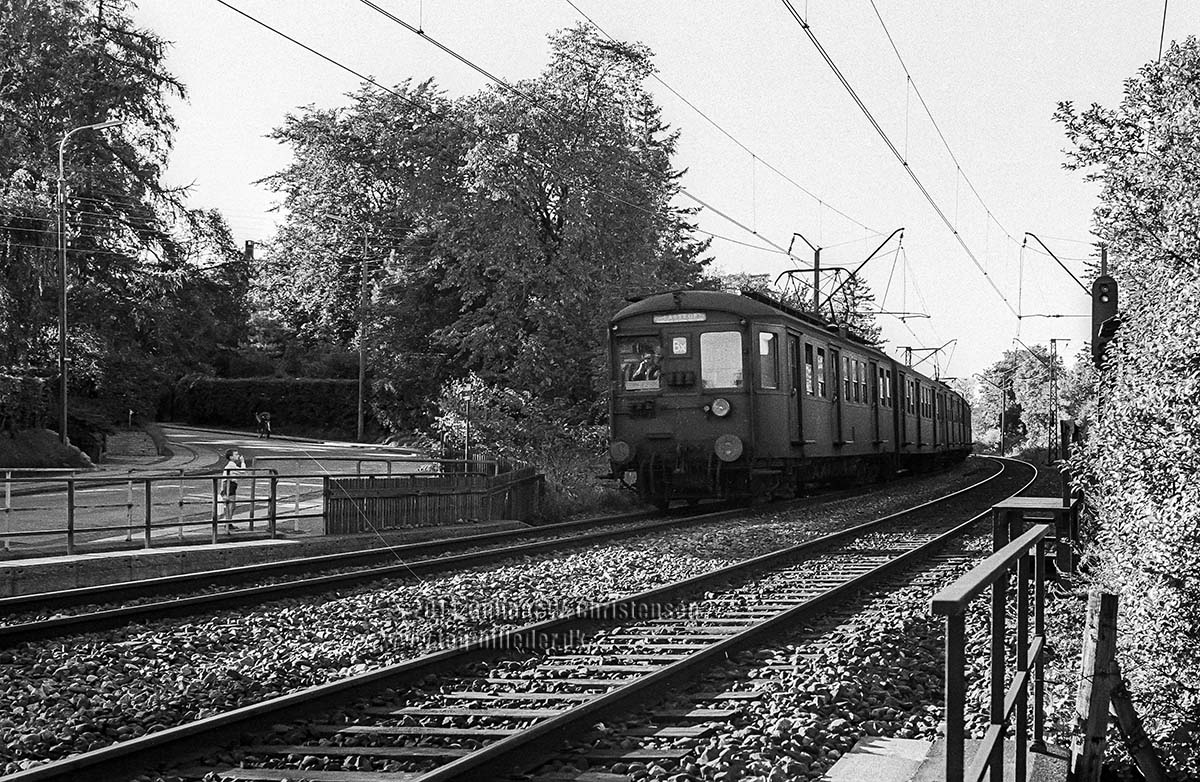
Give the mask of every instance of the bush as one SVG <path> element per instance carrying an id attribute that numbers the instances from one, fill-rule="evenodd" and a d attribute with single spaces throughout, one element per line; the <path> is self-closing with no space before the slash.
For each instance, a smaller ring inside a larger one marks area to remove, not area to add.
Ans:
<path id="1" fill-rule="evenodd" d="M 61 467 L 90 468 L 94 466 L 90 458 L 78 448 L 60 443 L 57 433 L 43 429 L 29 429 L 14 433 L 0 432 L 0 468 L 24 467 L 29 468 L 54 468 Z"/>
<path id="2" fill-rule="evenodd" d="M 449 382 L 443 386 L 433 430 L 452 454 L 461 457 L 469 421 L 471 454 L 522 462 L 538 467 L 546 476 L 546 492 L 542 512 L 546 520 L 554 521 L 587 512 L 628 508 L 637 503 L 632 494 L 600 481 L 596 477 L 606 465 L 605 448 L 607 431 L 603 426 L 565 423 L 563 412 L 527 393 L 489 384 L 474 376 Z"/>
<path id="3" fill-rule="evenodd" d="M 44 380 L 35 377 L 4 374 L 0 373 L 0 428 L 11 430 L 44 427 L 46 414 L 49 406 L 49 392 Z"/>
<path id="4" fill-rule="evenodd" d="M 240 428 L 254 428 L 254 412 L 265 410 L 271 413 L 273 429 L 298 431 L 331 430 L 347 433 L 356 430 L 358 385 L 356 380 L 293 378 L 226 379 L 192 375 L 181 379 L 175 386 L 173 416 L 192 424 L 233 426 Z"/>

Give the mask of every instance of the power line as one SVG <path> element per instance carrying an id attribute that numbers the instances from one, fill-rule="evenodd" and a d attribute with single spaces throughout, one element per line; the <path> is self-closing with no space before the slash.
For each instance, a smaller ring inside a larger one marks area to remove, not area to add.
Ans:
<path id="1" fill-rule="evenodd" d="M 864 224 L 837 208 L 832 206 L 818 195 L 803 186 L 757 154 L 655 73 L 651 74 L 652 78 L 666 89 L 745 152 L 753 159 L 814 200 L 821 206 L 839 215 L 848 221 L 877 235 L 882 235 L 880 232 Z M 597 23 L 572 0 L 565 0 L 574 10 L 598 31 L 604 35 L 611 41 L 616 42 L 615 38 Z"/>
<path id="2" fill-rule="evenodd" d="M 471 133 L 481 142 L 505 145 L 505 143 L 479 134 L 475 129 L 441 116 L 428 107 L 401 94 L 385 86 L 332 58 L 302 43 L 274 27 L 239 9 L 224 0 L 215 1 L 249 20 L 312 53 L 324 60 L 354 75 L 373 86 L 397 97 L 403 101 L 433 116 L 452 122 L 466 132 Z M 644 207 L 597 188 L 584 186 L 587 190 L 652 216 L 655 214 Z M 517 154 L 528 163 L 542 167 L 545 171 L 561 178 L 565 178 L 558 170 L 523 151 L 518 150 Z M 785 248 L 750 230 L 755 236 L 780 252 L 796 260 Z M 693 228 L 697 233 L 725 240 L 732 241 L 726 237 L 698 228 Z M 745 230 L 745 226 L 717 210 L 712 210 Z M 680 192 L 702 204 L 695 196 L 680 187 Z M 419 33 L 422 37 L 427 38 L 423 33 Z"/>
<path id="3" fill-rule="evenodd" d="M 795 8 L 790 0 L 782 0 L 783 4 L 799 25 L 855 103 L 913 181 L 923 196 L 952 234 L 969 258 L 1013 315 L 1019 318 L 1019 314 L 996 284 L 937 202 L 852 86 L 812 31 L 810 26 Z"/>
<path id="4" fill-rule="evenodd" d="M 473 69 L 493 82 L 523 99 L 531 105 L 567 124 L 579 127 L 578 123 L 563 117 L 551 107 L 547 107 L 543 102 L 516 87 L 506 80 L 492 74 L 463 55 L 395 15 L 383 9 L 371 0 L 359 0 L 365 5 L 381 15 L 424 39 Z M 786 249 L 761 234 L 756 230 L 713 206 L 683 187 L 679 187 L 679 193 L 687 197 L 746 232 L 765 242 L 772 247 L 795 259 Z M 635 164 L 645 169 L 645 165 L 635 159 Z M 224 5 L 229 5 L 223 0 L 216 0 Z M 558 176 L 562 176 L 560 172 L 554 171 Z"/>

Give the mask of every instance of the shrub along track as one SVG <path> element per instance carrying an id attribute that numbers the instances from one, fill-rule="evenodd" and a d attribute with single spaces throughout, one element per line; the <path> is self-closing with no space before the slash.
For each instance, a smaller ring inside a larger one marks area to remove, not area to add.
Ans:
<path id="1" fill-rule="evenodd" d="M 620 539 L 660 530 L 709 524 L 746 515 L 746 508 L 714 510 L 677 510 L 662 518 L 662 514 L 637 513 L 395 546 L 141 580 L 0 598 L 0 648 L 28 641 L 46 640 L 71 634 L 96 632 L 140 621 L 193 615 L 220 608 L 249 606 L 281 597 L 318 594 L 349 586 L 387 579 L 441 573 L 547 552 Z M 871 493 L 857 489 L 821 495 L 815 508 Z M 810 498 L 771 506 L 773 512 L 802 505 L 814 507 Z M 503 544 L 533 536 L 535 540 L 507 545 Z M 295 579 L 289 576 L 315 572 L 324 572 Z M 396 560 L 390 564 L 368 565 L 381 560 Z"/>
<path id="2" fill-rule="evenodd" d="M 818 609 L 839 601 L 865 581 L 900 568 L 964 531 L 963 518 L 986 512 L 992 503 L 1019 490 L 1025 468 L 1009 466 L 1003 475 L 932 503 L 693 578 L 393 666 L 240 709 L 13 775 L 13 780 L 113 777 L 147 768 L 148 764 L 228 747 L 208 760 L 218 764 L 199 771 L 228 779 L 410 779 L 403 773 L 422 773 L 421 779 L 494 779 L 499 771 L 536 764 L 535 754 L 555 750 L 562 741 L 610 713 L 622 711 L 695 674 L 697 669 L 777 632 Z M 274 722 L 316 717 L 317 723 L 284 725 L 268 738 L 252 739 L 250 746 L 235 747 L 240 736 Z M 428 706 L 429 699 L 458 700 L 459 706 Z M 715 590 L 699 602 L 685 602 L 687 594 Z M 361 697 L 375 697 L 373 705 L 347 707 Z M 257 771 L 229 768 L 238 762 L 262 767 Z M 812 558 L 836 545 L 837 551 Z"/>

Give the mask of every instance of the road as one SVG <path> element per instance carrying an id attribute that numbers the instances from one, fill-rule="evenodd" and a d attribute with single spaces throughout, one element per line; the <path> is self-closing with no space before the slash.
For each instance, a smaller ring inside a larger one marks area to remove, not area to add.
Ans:
<path id="1" fill-rule="evenodd" d="M 406 473 L 416 471 L 423 463 L 417 450 L 365 444 L 272 438 L 266 441 L 248 433 L 166 426 L 162 428 L 176 457 L 138 472 L 100 472 L 77 479 L 73 494 L 73 513 L 69 513 L 66 481 L 60 478 L 48 485 L 53 490 L 5 497 L 0 520 L 0 551 L 21 555 L 66 553 L 67 531 L 70 518 L 76 551 L 91 551 L 145 541 L 148 520 L 154 545 L 213 539 L 215 516 L 218 541 L 263 534 L 271 474 L 276 476 L 279 531 L 288 535 L 319 533 L 323 478 L 329 475 Z M 230 447 L 241 451 L 250 470 L 238 482 L 237 501 L 230 506 L 219 495 L 223 455 Z M 232 511 L 232 529 L 226 522 L 226 511 Z"/>

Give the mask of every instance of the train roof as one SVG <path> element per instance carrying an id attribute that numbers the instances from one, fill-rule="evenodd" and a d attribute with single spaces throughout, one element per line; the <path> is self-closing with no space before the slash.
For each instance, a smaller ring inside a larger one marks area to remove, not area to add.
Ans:
<path id="1" fill-rule="evenodd" d="M 674 310 L 720 310 L 751 319 L 784 316 L 802 321 L 818 329 L 830 332 L 892 361 L 879 347 L 852 332 L 840 334 L 837 325 L 808 312 L 801 311 L 752 290 L 717 291 L 694 290 L 676 290 L 651 294 L 637 300 L 617 312 L 612 319 L 613 323 L 636 315 Z M 940 380 L 928 377 L 910 368 L 908 371 L 940 386 L 961 397 L 959 393 Z"/>
<path id="2" fill-rule="evenodd" d="M 703 290 L 677 290 L 652 294 L 638 300 L 616 313 L 613 318 L 613 322 L 637 315 L 674 309 L 719 310 L 749 318 L 774 317 L 782 315 L 803 321 L 819 329 L 833 332 L 838 326 L 814 314 L 793 308 L 766 295 L 750 290 L 719 291 Z M 845 334 L 849 340 L 873 349 L 878 349 L 852 331 Z"/>

